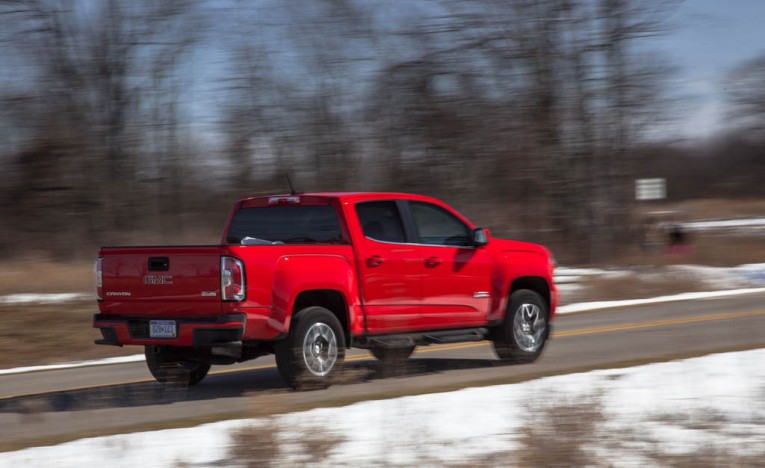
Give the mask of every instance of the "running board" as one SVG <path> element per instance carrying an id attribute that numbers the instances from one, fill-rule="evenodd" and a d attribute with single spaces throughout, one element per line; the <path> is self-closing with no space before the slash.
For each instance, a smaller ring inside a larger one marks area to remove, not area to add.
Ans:
<path id="1" fill-rule="evenodd" d="M 369 336 L 354 343 L 354 346 L 362 348 L 378 348 L 393 349 L 410 348 L 417 345 L 440 344 L 480 341 L 487 337 L 489 330 L 485 328 L 471 328 L 469 329 L 461 329 L 434 331 L 419 333 Z"/>
<path id="2" fill-rule="evenodd" d="M 434 332 L 426 334 L 423 338 L 430 343 L 439 344 L 443 344 L 463 342 L 480 341 L 484 339 L 488 334 L 488 329 L 482 328 L 475 328 L 477 329 L 456 330 L 452 330 L 440 332 Z"/>

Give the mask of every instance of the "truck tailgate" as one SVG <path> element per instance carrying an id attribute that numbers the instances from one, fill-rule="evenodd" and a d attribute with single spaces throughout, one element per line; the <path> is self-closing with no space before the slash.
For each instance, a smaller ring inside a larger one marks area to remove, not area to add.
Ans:
<path id="1" fill-rule="evenodd" d="M 173 317 L 191 317 L 221 314 L 220 268 L 222 250 L 220 246 L 203 246 L 199 247 L 127 247 L 101 248 L 100 255 L 102 262 L 102 297 L 101 312 L 105 315 Z"/>

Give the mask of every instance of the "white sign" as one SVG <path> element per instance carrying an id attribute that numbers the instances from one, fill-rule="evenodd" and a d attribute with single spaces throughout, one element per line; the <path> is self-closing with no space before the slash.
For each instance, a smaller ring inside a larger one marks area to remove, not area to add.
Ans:
<path id="1" fill-rule="evenodd" d="M 636 200 L 662 200 L 666 198 L 666 178 L 648 178 L 644 179 L 636 179 Z"/>

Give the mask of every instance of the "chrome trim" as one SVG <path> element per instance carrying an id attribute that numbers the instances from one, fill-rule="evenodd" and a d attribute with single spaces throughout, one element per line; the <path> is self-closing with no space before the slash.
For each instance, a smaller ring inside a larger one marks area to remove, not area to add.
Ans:
<path id="1" fill-rule="evenodd" d="M 384 244 L 393 245 L 421 246 L 432 247 L 454 248 L 465 249 L 476 249 L 476 246 L 457 246 L 451 245 L 429 244 L 416 243 L 400 242 L 396 242 L 384 241 L 373 238 L 365 235 L 364 237 L 368 240 Z"/>

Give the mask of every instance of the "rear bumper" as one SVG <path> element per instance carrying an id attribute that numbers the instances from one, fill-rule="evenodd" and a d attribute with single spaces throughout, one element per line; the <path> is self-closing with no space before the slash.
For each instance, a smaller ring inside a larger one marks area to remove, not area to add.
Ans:
<path id="1" fill-rule="evenodd" d="M 207 318 L 167 318 L 176 322 L 176 336 L 171 338 L 153 338 L 149 336 L 149 321 L 157 319 L 166 319 L 162 317 L 110 317 L 99 314 L 95 314 L 93 320 L 93 327 L 101 331 L 102 339 L 94 340 L 96 344 L 119 346 L 126 345 L 160 345 L 205 348 L 214 346 L 219 347 L 241 345 L 246 325 L 246 314 L 233 314 L 223 315 Z"/>

